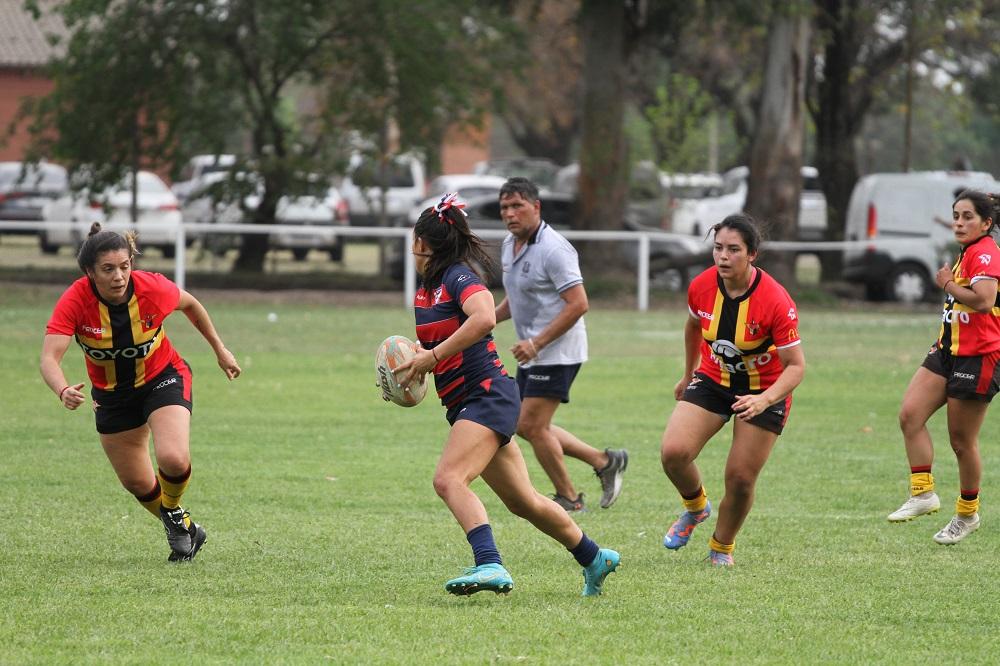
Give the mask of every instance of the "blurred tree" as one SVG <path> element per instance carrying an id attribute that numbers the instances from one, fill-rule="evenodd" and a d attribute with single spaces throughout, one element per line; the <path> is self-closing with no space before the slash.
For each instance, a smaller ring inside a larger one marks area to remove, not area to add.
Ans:
<path id="1" fill-rule="evenodd" d="M 418 4 L 381 0 L 359 3 L 346 0 L 225 1 L 183 0 L 60 0 L 56 5 L 72 31 L 65 57 L 53 64 L 54 93 L 28 105 L 38 149 L 75 167 L 86 165 L 87 183 L 115 181 L 129 164 L 157 165 L 176 163 L 188 152 L 221 152 L 234 133 L 242 137 L 242 157 L 260 177 L 263 193 L 251 221 L 273 224 L 279 198 L 307 184 L 309 173 L 327 173 L 347 144 L 374 146 L 381 156 L 398 150 L 436 147 L 446 126 L 458 119 L 472 122 L 490 102 L 495 83 L 492 67 L 505 67 L 508 24 L 490 3 L 467 0 L 424 0 Z M 267 249 L 267 235 L 247 234 L 235 270 L 260 272 Z M 309 113 L 289 115 L 289 95 L 302 87 L 317 91 L 320 102 Z M 240 202 L 248 185 L 245 179 L 229 195 Z M 28 2 L 37 12 L 37 0 Z"/>
<path id="2" fill-rule="evenodd" d="M 777 240 L 794 240 L 797 228 L 802 181 L 801 174 L 805 129 L 805 82 L 811 32 L 810 8 L 806 2 L 790 2 L 771 0 L 768 30 L 768 43 L 760 110 L 758 114 L 749 163 L 750 171 L 745 209 L 750 215 L 769 224 L 768 237 Z M 785 252 L 778 252 L 762 258 L 772 275 L 787 288 L 795 287 L 795 256 Z"/>
<path id="3" fill-rule="evenodd" d="M 692 140 L 695 134 L 703 133 L 713 107 L 711 97 L 702 88 L 698 80 L 690 75 L 678 72 L 669 75 L 666 81 L 657 86 L 655 92 L 655 103 L 645 107 L 644 114 L 651 126 L 651 136 L 655 146 L 659 166 L 668 171 L 703 171 L 706 163 L 706 153 L 701 149 L 705 147 Z"/>
<path id="4" fill-rule="evenodd" d="M 515 143 L 527 156 L 548 158 L 559 164 L 568 164 L 572 158 L 571 152 L 580 130 L 582 83 L 581 74 L 583 58 L 577 17 L 580 6 L 579 0 L 540 1 L 536 0 L 517 0 L 513 5 L 511 15 L 522 36 L 518 44 L 525 60 L 524 67 L 502 72 L 502 96 L 499 107 L 500 116 L 508 128 Z"/>

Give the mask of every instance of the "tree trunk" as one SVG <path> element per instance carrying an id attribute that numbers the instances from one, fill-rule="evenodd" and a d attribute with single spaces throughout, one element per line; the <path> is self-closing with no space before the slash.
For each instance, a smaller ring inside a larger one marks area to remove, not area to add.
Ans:
<path id="1" fill-rule="evenodd" d="M 805 120 L 805 81 L 811 25 L 805 12 L 775 12 L 769 27 L 767 58 L 757 128 L 751 152 L 746 211 L 768 227 L 768 237 L 774 240 L 793 240 L 796 234 L 802 183 L 801 170 L 803 156 Z M 795 255 L 787 252 L 774 252 L 760 258 L 768 271 L 786 287 L 791 289 L 795 284 Z"/>
<path id="2" fill-rule="evenodd" d="M 584 94 L 579 184 L 578 214 L 579 226 L 584 229 L 621 229 L 625 206 L 627 169 L 625 139 L 623 131 L 625 69 L 624 35 L 626 27 L 625 2 L 603 0 L 583 0 L 580 14 L 584 51 Z M 580 245 L 583 264 L 597 273 L 613 264 L 618 254 L 611 243 L 594 242 Z"/>

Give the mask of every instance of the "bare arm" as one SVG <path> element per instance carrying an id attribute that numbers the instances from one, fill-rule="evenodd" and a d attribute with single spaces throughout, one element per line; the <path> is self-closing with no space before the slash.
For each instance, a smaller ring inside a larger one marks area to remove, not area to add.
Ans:
<path id="1" fill-rule="evenodd" d="M 700 360 L 700 346 L 703 338 L 700 320 L 692 316 L 688 316 L 684 329 L 685 357 L 685 369 L 681 379 L 676 384 L 674 390 L 674 396 L 676 400 L 680 400 L 684 390 L 691 380 Z"/>
<path id="2" fill-rule="evenodd" d="M 996 303 L 997 291 L 997 281 L 993 279 L 980 279 L 968 287 L 959 286 L 954 280 L 954 274 L 950 268 L 946 265 L 937 271 L 935 278 L 938 286 L 962 304 L 980 313 L 990 312 Z"/>
<path id="3" fill-rule="evenodd" d="M 778 355 L 783 365 L 783 370 L 772 386 L 763 392 L 755 395 L 751 394 L 740 396 L 733 404 L 733 409 L 741 419 L 748 420 L 761 413 L 770 406 L 782 400 L 800 384 L 805 374 L 805 362 L 801 344 L 795 346 L 777 350 Z"/>
<path id="4" fill-rule="evenodd" d="M 446 339 L 431 350 L 426 350 L 418 345 L 415 357 L 400 365 L 396 372 L 408 370 L 400 383 L 406 387 L 414 377 L 431 372 L 437 363 L 454 355 L 470 346 L 492 331 L 496 324 L 496 313 L 492 294 L 487 290 L 482 290 L 469 297 L 462 306 L 463 311 L 468 317 L 464 323 Z"/>
<path id="5" fill-rule="evenodd" d="M 202 335 L 211 346 L 217 357 L 218 364 L 230 380 L 238 377 L 241 373 L 241 369 L 232 353 L 225 347 L 213 324 L 207 311 L 201 303 L 187 291 L 181 290 L 177 309 L 183 312 L 193 325 Z"/>
<path id="6" fill-rule="evenodd" d="M 496 321 L 498 324 L 511 318 L 510 308 L 508 298 L 504 297 L 500 304 L 497 305 L 495 309 Z"/>
<path id="7" fill-rule="evenodd" d="M 45 382 L 54 393 L 59 396 L 61 402 L 67 409 L 74 410 L 84 402 L 85 396 L 82 392 L 85 383 L 69 385 L 61 368 L 61 362 L 72 340 L 71 336 L 52 334 L 47 334 L 44 338 L 40 362 L 40 371 Z"/>
<path id="8" fill-rule="evenodd" d="M 583 284 L 578 284 L 560 293 L 561 297 L 565 304 L 563 308 L 556 317 L 533 338 L 519 341 L 510 349 L 519 363 L 527 362 L 537 357 L 540 351 L 549 344 L 564 335 L 589 309 L 589 304 L 586 292 Z"/>

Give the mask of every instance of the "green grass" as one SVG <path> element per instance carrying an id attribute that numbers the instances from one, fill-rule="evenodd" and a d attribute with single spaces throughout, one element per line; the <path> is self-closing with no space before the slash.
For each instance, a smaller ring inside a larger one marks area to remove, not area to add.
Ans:
<path id="1" fill-rule="evenodd" d="M 599 599 L 582 599 L 580 570 L 565 549 L 506 512 L 480 481 L 473 485 L 487 505 L 502 554 L 517 583 L 511 596 L 450 597 L 442 583 L 471 562 L 468 544 L 430 483 L 446 430 L 442 408 L 431 398 L 410 411 L 382 402 L 374 385 L 373 356 L 377 342 L 390 333 L 413 334 L 412 318 L 400 307 L 352 307 L 200 294 L 246 374 L 229 385 L 203 342 L 180 314 L 168 321 L 169 335 L 195 369 L 194 474 L 185 502 L 209 533 L 209 542 L 192 565 L 169 566 L 161 528 L 118 484 L 98 445 L 90 413 L 64 411 L 36 372 L 41 335 L 58 291 L 4 286 L 0 319 L 6 346 L 0 371 L 3 389 L 0 416 L 0 662 L 7 663 L 483 663 L 892 663 L 993 662 L 1000 605 L 992 572 L 1000 537 L 989 506 L 1000 482 L 994 449 L 999 433 L 995 414 L 984 427 L 984 528 L 952 549 L 935 545 L 930 537 L 948 518 L 957 488 L 956 468 L 940 415 L 931 423 L 939 457 L 934 471 L 945 505 L 936 516 L 897 526 L 884 519 L 907 495 L 907 468 L 895 417 L 903 390 L 936 331 L 934 312 L 804 310 L 801 328 L 809 369 L 787 427 L 759 482 L 756 504 L 739 538 L 733 571 L 712 570 L 703 563 L 710 530 L 703 527 L 685 550 L 668 553 L 660 542 L 680 503 L 658 465 L 659 438 L 673 405 L 671 390 L 681 371 L 683 305 L 643 314 L 596 304 L 587 318 L 592 358 L 575 383 L 572 403 L 560 409 L 558 422 L 597 446 L 625 445 L 632 455 L 623 495 L 611 510 L 596 509 L 599 487 L 590 469 L 570 460 L 570 472 L 596 508 L 578 518 L 588 535 L 623 554 L 623 564 Z M 730 427 L 708 445 L 699 460 L 710 496 L 719 499 Z M 74 347 L 63 364 L 71 381 L 84 378 L 82 357 Z M 529 468 L 538 489 L 552 491 L 528 449 Z M 509 322 L 496 333 L 504 350 L 514 338 Z"/>

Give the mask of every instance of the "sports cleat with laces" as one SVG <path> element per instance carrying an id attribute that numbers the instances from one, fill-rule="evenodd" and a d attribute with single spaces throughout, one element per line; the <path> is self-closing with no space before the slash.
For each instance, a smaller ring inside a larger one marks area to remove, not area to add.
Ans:
<path id="1" fill-rule="evenodd" d="M 954 545 L 978 529 L 980 525 L 980 518 L 978 512 L 970 516 L 965 517 L 957 515 L 953 516 L 950 522 L 937 533 L 933 537 L 934 541 L 943 545 Z"/>
<path id="2" fill-rule="evenodd" d="M 182 508 L 168 509 L 161 506 L 160 511 L 161 520 L 164 526 L 171 553 L 168 558 L 169 562 L 187 561 L 192 560 L 207 539 L 206 531 L 199 525 L 190 519 L 190 514 Z M 186 519 L 189 524 L 184 524 Z"/>
<path id="3" fill-rule="evenodd" d="M 585 582 L 582 596 L 596 596 L 601 594 L 604 580 L 608 575 L 616 570 L 620 562 L 620 555 L 614 550 L 601 548 L 592 563 L 582 569 Z"/>
<path id="4" fill-rule="evenodd" d="M 665 536 L 663 542 L 664 547 L 673 550 L 678 549 L 686 545 L 695 527 L 700 523 L 705 521 L 711 514 L 711 505 L 710 501 L 706 501 L 706 505 L 704 509 L 698 513 L 694 513 L 687 511 L 683 512 L 672 525 Z"/>
<path id="5" fill-rule="evenodd" d="M 456 595 L 470 595 L 480 591 L 493 591 L 497 594 L 508 594 L 512 589 L 514 584 L 510 575 L 502 565 L 494 563 L 488 563 L 472 567 L 466 568 L 463 576 L 447 581 L 445 588 L 447 592 Z"/>
<path id="6" fill-rule="evenodd" d="M 920 516 L 934 513 L 938 511 L 940 507 L 940 501 L 935 492 L 931 491 L 912 496 L 906 500 L 900 508 L 888 516 L 888 522 L 903 522 L 912 520 Z"/>
<path id="7" fill-rule="evenodd" d="M 713 567 L 730 567 L 734 566 L 734 561 L 732 553 L 724 553 L 710 549 L 707 558 L 706 558 Z"/>
<path id="8" fill-rule="evenodd" d="M 600 470 L 595 470 L 595 473 L 600 480 L 602 488 L 602 494 L 600 502 L 601 508 L 607 508 L 611 506 L 621 493 L 622 485 L 622 477 L 628 465 L 628 453 L 625 449 L 617 450 L 605 449 L 609 462 Z"/>
<path id="9" fill-rule="evenodd" d="M 584 495 L 583 493 L 579 493 L 576 499 L 571 499 L 556 493 L 550 497 L 554 501 L 568 513 L 579 512 L 585 511 Z"/>

